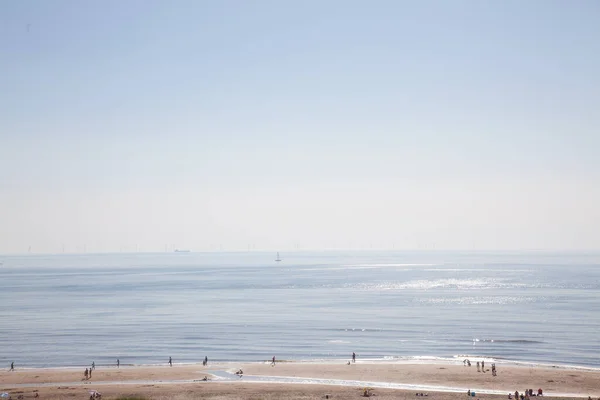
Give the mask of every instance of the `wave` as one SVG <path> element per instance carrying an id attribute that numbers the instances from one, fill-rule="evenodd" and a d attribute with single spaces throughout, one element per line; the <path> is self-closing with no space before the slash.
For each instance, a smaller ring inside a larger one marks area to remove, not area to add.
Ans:
<path id="1" fill-rule="evenodd" d="M 412 301 L 423 304 L 458 304 L 462 305 L 471 304 L 497 304 L 501 305 L 527 303 L 542 302 L 547 298 L 543 297 L 531 297 L 509 296 L 462 296 L 464 297 L 452 298 L 416 298 Z"/>
<path id="2" fill-rule="evenodd" d="M 346 268 L 359 267 L 374 267 L 378 268 L 393 267 L 416 267 L 431 266 L 435 266 L 439 264 L 434 264 L 412 263 L 366 263 L 364 264 L 348 264 L 341 266 Z"/>
<path id="3" fill-rule="evenodd" d="M 542 341 L 537 340 L 521 339 L 485 339 L 473 338 L 472 341 L 475 342 L 485 342 L 494 343 L 492 342 L 501 343 L 511 343 L 530 344 L 536 344 L 545 343 Z"/>

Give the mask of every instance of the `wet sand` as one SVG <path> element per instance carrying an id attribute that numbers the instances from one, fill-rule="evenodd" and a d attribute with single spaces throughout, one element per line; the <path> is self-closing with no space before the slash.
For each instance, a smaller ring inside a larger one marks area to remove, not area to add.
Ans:
<path id="1" fill-rule="evenodd" d="M 492 376 L 490 367 L 486 364 L 486 372 L 477 372 L 476 366 L 466 367 L 462 365 L 432 364 L 397 364 L 359 363 L 348 365 L 342 363 L 334 364 L 314 364 L 282 363 L 272 367 L 267 364 L 248 365 L 245 373 L 255 375 L 268 375 L 333 378 L 366 381 L 376 381 L 456 387 L 466 390 L 482 389 L 495 390 L 507 393 L 511 392 L 542 388 L 545 394 L 564 393 L 600 397 L 600 370 L 594 371 L 558 368 L 550 368 L 506 366 L 496 363 L 497 376 Z"/>
<path id="2" fill-rule="evenodd" d="M 415 392 L 427 393 L 429 398 L 440 400 L 450 400 L 465 399 L 467 389 L 493 391 L 500 394 L 484 394 L 479 392 L 474 399 L 506 399 L 508 392 L 542 388 L 546 396 L 554 395 L 560 398 L 591 397 L 596 400 L 600 397 L 600 370 L 506 366 L 497 363 L 498 375 L 494 377 L 490 372 L 477 372 L 476 366 L 466 367 L 462 365 L 442 364 L 355 363 L 347 366 L 344 361 L 325 363 L 282 362 L 273 367 L 266 363 L 215 363 L 205 367 L 201 365 L 147 366 L 97 367 L 90 380 L 83 380 L 84 368 L 38 369 L 17 369 L 13 373 L 6 370 L 0 371 L 0 392 L 9 392 L 14 400 L 21 394 L 25 399 L 32 398 L 37 392 L 43 399 L 89 399 L 88 390 L 96 389 L 103 394 L 103 399 L 115 399 L 125 395 L 138 395 L 150 399 L 322 399 L 327 393 L 333 398 L 363 398 L 363 384 L 374 387 L 375 398 L 415 399 Z M 254 377 L 277 377 L 331 379 L 332 385 L 289 383 L 250 382 Z M 211 376 L 212 371 L 234 371 L 241 368 L 244 372 L 244 379 L 219 382 L 219 376 Z M 382 388 L 388 384 L 415 385 L 407 390 Z M 208 382 L 200 381 L 205 375 L 213 379 Z"/>

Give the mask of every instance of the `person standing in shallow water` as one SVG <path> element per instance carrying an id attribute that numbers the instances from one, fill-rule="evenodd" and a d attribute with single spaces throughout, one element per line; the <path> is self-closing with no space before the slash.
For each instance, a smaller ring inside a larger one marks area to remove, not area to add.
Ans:
<path id="1" fill-rule="evenodd" d="M 14 371 L 14 362 L 15 361 L 11 362 L 10 367 L 10 371 Z"/>
<path id="2" fill-rule="evenodd" d="M 173 358 L 169 357 L 169 362 L 168 362 L 170 366 L 171 368 L 172 366 L 172 359 Z"/>
<path id="3" fill-rule="evenodd" d="M 356 355 L 354 351 L 352 354 L 352 362 L 355 363 L 356 361 Z"/>
<path id="4" fill-rule="evenodd" d="M 121 360 L 117 359 L 117 367 L 120 368 L 120 361 Z"/>
<path id="5" fill-rule="evenodd" d="M 93 360 L 91 368 L 93 370 L 95 370 L 95 363 Z"/>
<path id="6" fill-rule="evenodd" d="M 208 363 L 208 359 L 206 355 L 203 362 L 204 367 L 205 365 L 206 367 Z"/>
<path id="7" fill-rule="evenodd" d="M 275 366 L 275 362 L 276 360 L 275 356 L 273 356 L 271 366 Z"/>

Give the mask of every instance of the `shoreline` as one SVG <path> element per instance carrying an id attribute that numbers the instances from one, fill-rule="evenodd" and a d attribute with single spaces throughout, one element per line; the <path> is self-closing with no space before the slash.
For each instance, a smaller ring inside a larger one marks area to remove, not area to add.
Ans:
<path id="1" fill-rule="evenodd" d="M 542 368 L 568 370 L 594 371 L 600 373 L 600 366 L 594 366 L 570 364 L 538 362 L 534 361 L 519 361 L 490 357 L 464 357 L 464 359 L 469 359 L 474 366 L 477 361 L 484 361 L 489 364 L 495 363 L 511 367 L 534 368 Z M 454 358 L 428 357 L 418 356 L 414 358 L 409 357 L 405 358 L 357 358 L 359 364 L 388 365 L 448 365 L 463 366 L 463 359 Z M 327 358 L 305 359 L 285 359 L 277 360 L 278 363 L 292 364 L 329 365 L 345 363 L 351 359 L 349 358 Z M 28 366 L 22 367 L 17 365 L 15 370 L 29 371 L 34 370 L 75 370 L 84 369 L 90 366 L 90 364 L 83 364 L 79 365 L 57 366 Z M 216 359 L 209 362 L 212 364 L 225 365 L 229 364 L 236 365 L 242 364 L 249 365 L 271 364 L 269 359 L 252 361 L 246 360 L 222 360 Z M 168 362 L 141 364 L 131 363 L 121 363 L 119 368 L 129 368 L 164 367 L 168 365 Z M 202 360 L 190 362 L 174 362 L 173 366 L 195 366 L 202 365 Z M 119 369 L 114 363 L 112 364 L 96 364 L 96 367 L 100 367 L 104 369 Z"/>

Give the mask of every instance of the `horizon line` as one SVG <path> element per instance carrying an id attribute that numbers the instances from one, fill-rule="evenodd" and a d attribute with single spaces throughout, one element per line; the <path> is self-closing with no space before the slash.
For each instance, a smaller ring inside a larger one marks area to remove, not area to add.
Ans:
<path id="1" fill-rule="evenodd" d="M 315 253 L 338 252 L 361 253 L 436 253 L 501 253 L 508 254 L 531 253 L 554 254 L 558 253 L 567 254 L 600 254 L 600 249 L 501 249 L 419 249 L 409 248 L 403 249 L 391 248 L 308 248 L 306 249 L 260 249 L 204 250 L 183 249 L 178 251 L 174 250 L 166 251 L 111 251 L 89 252 L 44 252 L 36 253 L 30 252 L 10 253 L 0 253 L 0 257 L 8 257 L 15 256 L 19 257 L 36 256 L 81 256 L 86 255 L 90 256 L 99 255 L 157 255 L 176 254 L 184 256 L 187 254 L 219 254 L 242 253 L 285 253 L 289 254 L 300 253 Z"/>

